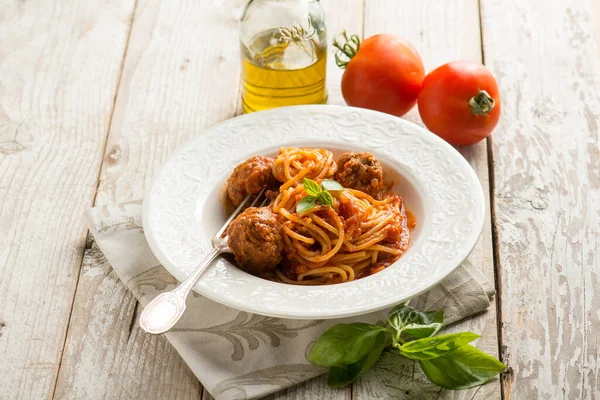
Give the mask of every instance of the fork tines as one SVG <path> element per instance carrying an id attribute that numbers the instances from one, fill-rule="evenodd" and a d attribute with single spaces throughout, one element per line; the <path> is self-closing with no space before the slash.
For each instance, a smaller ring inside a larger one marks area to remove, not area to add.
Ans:
<path id="1" fill-rule="evenodd" d="M 258 204 L 259 200 L 263 199 L 259 206 L 259 207 L 263 207 L 267 204 L 268 200 L 264 195 L 267 188 L 263 188 L 257 195 L 249 194 L 247 195 L 242 202 L 231 215 L 220 230 L 217 233 L 214 238 L 218 238 L 222 236 L 226 231 L 231 222 L 243 211 L 247 208 L 256 206 Z M 250 203 L 251 198 L 252 202 Z"/>

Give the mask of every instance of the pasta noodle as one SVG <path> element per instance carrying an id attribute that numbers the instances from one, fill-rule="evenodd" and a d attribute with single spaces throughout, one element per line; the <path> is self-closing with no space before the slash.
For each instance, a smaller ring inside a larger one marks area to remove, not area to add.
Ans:
<path id="1" fill-rule="evenodd" d="M 342 191 L 330 191 L 334 199 L 332 206 L 317 205 L 305 212 L 297 213 L 296 206 L 301 199 L 309 194 L 304 190 L 303 179 L 309 178 L 319 183 L 324 179 L 332 179 L 338 167 L 331 152 L 325 149 L 282 148 L 273 163 L 272 170 L 274 177 L 282 183 L 271 206 L 273 212 L 281 217 L 283 225 L 283 235 L 285 254 L 283 262 L 266 278 L 285 283 L 304 285 L 321 285 L 351 281 L 383 269 L 398 259 L 408 248 L 410 241 L 410 231 L 414 226 L 414 218 L 406 209 L 401 198 L 393 193 L 379 193 L 375 198 L 359 190 L 347 188 Z"/>

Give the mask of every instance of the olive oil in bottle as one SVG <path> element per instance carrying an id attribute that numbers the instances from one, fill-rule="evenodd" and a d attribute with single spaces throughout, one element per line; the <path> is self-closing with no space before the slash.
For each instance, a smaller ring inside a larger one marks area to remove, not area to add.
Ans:
<path id="1" fill-rule="evenodd" d="M 321 104 L 327 101 L 325 85 L 326 71 L 326 49 L 319 48 L 314 41 L 290 42 L 278 41 L 272 32 L 265 32 L 254 39 L 251 45 L 251 49 L 242 48 L 242 101 L 244 112 L 249 112 L 284 106 L 304 104 Z"/>
<path id="2" fill-rule="evenodd" d="M 240 33 L 242 96 L 243 109 L 245 113 L 284 106 L 307 104 L 326 104 L 327 96 L 325 83 L 326 73 L 326 36 L 324 16 L 318 0 L 250 0 L 242 17 Z"/>

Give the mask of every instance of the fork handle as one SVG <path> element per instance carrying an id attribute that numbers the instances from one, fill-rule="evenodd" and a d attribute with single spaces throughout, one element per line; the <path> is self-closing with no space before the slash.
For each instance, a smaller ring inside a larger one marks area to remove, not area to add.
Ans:
<path id="1" fill-rule="evenodd" d="M 173 290 L 162 293 L 153 299 L 144 309 L 139 318 L 139 323 L 143 330 L 152 334 L 160 334 L 169 330 L 176 324 L 183 314 L 186 308 L 186 298 L 196 282 L 211 264 L 214 259 L 219 255 L 224 252 L 222 248 L 214 248 L 185 280 Z"/>

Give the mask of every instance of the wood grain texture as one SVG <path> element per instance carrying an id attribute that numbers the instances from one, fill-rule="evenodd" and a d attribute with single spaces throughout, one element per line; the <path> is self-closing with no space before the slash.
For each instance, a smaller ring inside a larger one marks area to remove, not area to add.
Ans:
<path id="1" fill-rule="evenodd" d="M 103 3 L 82 1 L 46 1 L 40 2 L 4 1 L 0 9 L 0 362 L 1 398 L 50 398 L 54 389 L 87 233 L 80 216 L 93 202 L 101 162 L 133 8 L 133 0 L 109 1 Z"/>
<path id="2" fill-rule="evenodd" d="M 154 171 L 176 147 L 209 126 L 234 115 L 239 86 L 239 60 L 237 34 L 237 23 L 244 1 L 227 1 L 225 7 L 220 0 L 182 1 L 139 0 L 137 7 L 103 165 L 96 205 L 142 199 L 145 185 Z M 102 265 L 92 264 L 84 267 L 98 272 L 82 274 L 76 296 L 72 319 L 57 388 L 57 397 L 82 398 L 129 398 L 162 399 L 166 398 L 199 399 L 202 387 L 164 337 L 145 334 L 138 326 L 134 298 L 112 272 L 102 270 Z"/>
<path id="3" fill-rule="evenodd" d="M 598 129 L 600 114 L 600 67 L 597 37 L 593 26 L 592 1 L 563 1 L 527 2 L 512 0 L 502 2 L 482 1 L 482 13 L 485 60 L 498 79 L 503 100 L 503 115 L 493 140 L 495 167 L 495 212 L 497 220 L 502 294 L 503 356 L 512 370 L 505 380 L 505 394 L 516 399 L 544 398 L 595 399 L 600 391 L 600 373 L 598 335 L 600 328 L 600 294 L 599 290 L 600 254 L 600 135 Z"/>
<path id="4" fill-rule="evenodd" d="M 293 387 L 284 390 L 263 398 L 261 400 L 351 400 L 351 392 L 350 388 L 346 389 L 331 389 L 326 386 L 326 376 L 322 376 L 303 382 Z M 205 389 L 202 400 L 215 400 Z"/>
<path id="5" fill-rule="evenodd" d="M 85 250 L 81 274 L 69 330 L 69 335 L 56 389 L 55 399 L 96 399 L 100 398 L 119 399 L 144 398 L 177 399 L 199 399 L 202 388 L 198 381 L 173 348 L 166 340 L 149 340 L 146 334 L 139 329 L 133 329 L 132 325 L 140 315 L 137 302 L 110 266 L 94 242 L 91 247 Z"/>
<path id="6" fill-rule="evenodd" d="M 294 387 L 285 390 L 265 398 L 264 400 L 321 400 L 351 400 L 351 388 L 333 389 L 329 388 L 326 383 L 326 376 L 320 376 L 320 377 L 304 382 Z"/>
<path id="7" fill-rule="evenodd" d="M 430 0 L 421 2 L 389 0 L 366 0 L 364 28 L 364 38 L 379 33 L 393 33 L 406 38 L 419 50 L 427 72 L 451 60 L 462 59 L 482 61 L 479 25 L 479 8 L 477 0 L 457 0 L 441 2 Z M 353 396 L 356 400 L 371 399 L 427 399 L 431 398 L 460 399 L 496 399 L 501 397 L 499 380 L 495 380 L 479 388 L 455 392 L 443 390 L 430 383 L 416 364 L 398 357 L 392 350 L 385 353 L 380 362 L 355 385 Z M 479 333 L 483 336 L 475 345 L 488 353 L 497 356 L 498 352 L 496 309 L 494 301 L 488 311 L 447 328 L 447 332 L 470 331 Z M 483 271 L 490 281 L 494 282 L 494 269 L 491 232 L 491 220 L 488 208 L 483 233 L 469 260 Z M 475 170 L 481 182 L 487 204 L 489 204 L 488 156 L 485 141 L 459 150 Z M 422 126 L 416 107 L 404 117 Z"/>
<path id="8" fill-rule="evenodd" d="M 340 87 L 340 83 L 343 72 L 335 63 L 335 50 L 331 44 L 335 35 L 345 29 L 350 33 L 361 32 L 363 20 L 363 0 L 326 0 L 321 3 L 327 15 L 328 45 L 327 78 L 328 104 L 345 104 Z M 265 400 L 315 400 L 319 399 L 330 400 L 342 400 L 351 398 L 351 388 L 336 390 L 329 389 L 326 384 L 326 377 L 321 376 L 267 397 Z M 203 400 L 213 399 L 205 389 L 203 396 Z M 242 106 L 238 105 L 238 114 Z"/>
<path id="9" fill-rule="evenodd" d="M 354 34 L 362 35 L 363 23 L 364 17 L 363 13 L 364 9 L 364 0 L 326 0 L 321 3 L 327 15 L 328 43 L 327 82 L 328 97 L 328 104 L 341 105 L 346 105 L 341 92 L 341 79 L 344 71 L 337 66 L 335 60 L 336 49 L 332 45 L 334 38 L 343 31 L 346 30 L 349 35 Z"/>
<path id="10" fill-rule="evenodd" d="M 363 15 L 363 0 L 330 0 L 322 2 L 327 16 L 328 44 L 327 78 L 328 104 L 345 104 L 341 91 L 340 83 L 343 72 L 335 63 L 335 49 L 331 44 L 335 35 L 345 29 L 349 32 L 358 32 L 362 31 Z M 351 388 L 334 390 L 327 387 L 325 375 L 268 397 L 269 400 L 315 400 L 319 399 L 330 400 L 342 400 L 351 398 Z"/>
<path id="11" fill-rule="evenodd" d="M 233 38 L 231 22 L 224 14 L 217 1 L 179 5 L 140 1 L 117 103 L 104 165 L 97 204 L 125 201 L 141 197 L 145 181 L 151 176 L 150 172 L 179 144 L 203 127 L 233 115 L 238 94 L 237 41 L 216 46 L 208 42 L 202 43 L 210 49 L 200 52 L 191 41 L 186 43 L 190 36 Z M 133 394 L 150 398 L 197 398 L 199 384 L 165 341 L 142 334 L 136 326 L 135 301 L 106 264 L 99 260 L 93 250 L 88 250 L 78 290 L 62 368 L 57 387 L 57 397 L 95 397 L 127 398 Z M 345 27 L 351 32 L 359 31 L 362 20 L 362 3 L 350 4 L 332 1 L 325 4 L 336 11 L 329 19 L 330 36 Z M 275 395 L 270 398 L 300 399 L 317 398 L 341 399 L 350 397 L 350 390 L 335 391 L 327 389 L 322 377 Z M 213 96 L 200 98 L 173 70 L 176 59 L 182 54 L 186 55 L 178 70 L 186 72 L 190 54 L 197 54 L 196 77 L 191 78 L 192 85 Z M 338 85 L 342 72 L 334 66 L 331 48 L 328 70 L 330 103 L 339 104 L 343 102 Z M 481 174 L 487 177 L 485 146 L 482 152 L 472 148 L 468 157 Z M 484 336 L 493 342 L 483 347 L 495 347 L 495 326 L 479 322 L 478 327 L 492 327 L 492 333 Z M 474 253 L 472 261 L 483 266 L 486 262 L 484 251 Z M 236 20 L 243 2 L 237 1 L 229 10 Z M 182 16 L 190 14 L 197 26 L 181 25 Z M 487 385 L 481 394 L 494 395 L 493 385 Z M 192 114 L 189 102 L 196 102 L 196 114 Z M 482 322 L 489 319 L 488 314 L 478 317 Z M 200 76 L 209 77 L 209 82 L 199 80 Z M 379 391 L 374 394 L 380 397 L 388 393 Z M 187 38 L 172 38 L 185 33 Z M 396 396 L 400 387 L 389 393 Z M 469 321 L 472 327 L 478 319 Z M 187 107 L 181 111 L 174 106 Z M 161 59 L 163 52 L 170 55 Z M 94 375 L 92 368 L 101 372 Z M 175 108 L 174 115 L 167 113 Z"/>

